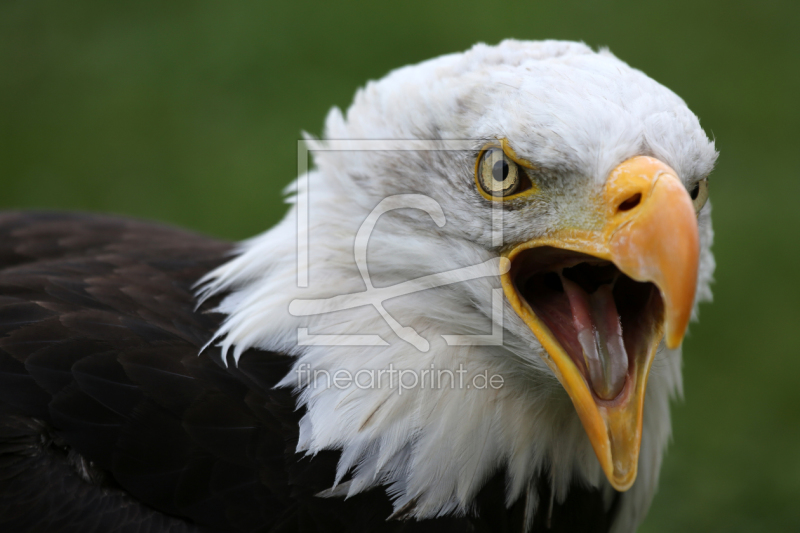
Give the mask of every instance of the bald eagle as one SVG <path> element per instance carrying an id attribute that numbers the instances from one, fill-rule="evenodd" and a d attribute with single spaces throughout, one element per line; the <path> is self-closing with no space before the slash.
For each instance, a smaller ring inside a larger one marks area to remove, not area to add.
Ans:
<path id="1" fill-rule="evenodd" d="M 634 531 L 651 504 L 670 431 L 669 400 L 681 391 L 681 342 L 699 301 L 708 300 L 713 269 L 708 178 L 718 153 L 681 98 L 610 54 L 573 42 L 509 40 L 401 68 L 359 90 L 349 110 L 329 112 L 323 138 L 302 140 L 314 162 L 288 190 L 290 210 L 277 227 L 237 245 L 164 226 L 109 216 L 31 212 L 0 213 L 0 530 L 5 531 L 113 532 Z"/>

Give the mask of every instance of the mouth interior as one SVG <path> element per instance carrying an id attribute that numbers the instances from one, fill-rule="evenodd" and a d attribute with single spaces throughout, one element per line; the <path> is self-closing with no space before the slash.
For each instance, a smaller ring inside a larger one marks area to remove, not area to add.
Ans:
<path id="1" fill-rule="evenodd" d="M 513 260 L 511 273 L 518 294 L 545 325 L 581 372 L 597 400 L 614 402 L 624 400 L 637 366 L 643 364 L 652 344 L 661 333 L 663 320 L 663 303 L 657 287 L 653 283 L 635 281 L 623 273 L 612 263 L 586 254 L 549 247 L 540 247 L 522 251 Z"/>

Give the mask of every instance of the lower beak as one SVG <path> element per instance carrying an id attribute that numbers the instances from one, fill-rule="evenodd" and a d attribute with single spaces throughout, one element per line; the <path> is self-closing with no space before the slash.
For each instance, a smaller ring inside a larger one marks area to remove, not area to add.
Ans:
<path id="1" fill-rule="evenodd" d="M 656 159 L 640 156 L 624 162 L 609 175 L 598 207 L 602 227 L 591 231 L 566 229 L 520 244 L 504 254 L 511 262 L 511 270 L 501 276 L 504 292 L 513 308 L 529 327 L 545 349 L 544 359 L 569 394 L 604 472 L 613 487 L 621 492 L 630 488 L 636 477 L 642 430 L 644 396 L 650 368 L 662 337 L 670 349 L 680 346 L 690 317 L 695 295 L 699 255 L 699 240 L 696 214 L 688 193 L 672 169 Z M 600 289 L 580 288 L 566 277 L 565 270 L 577 262 L 576 256 L 587 257 L 599 264 L 612 263 L 629 284 L 648 283 L 655 287 L 652 297 L 638 308 L 614 301 L 618 295 L 603 297 Z M 532 276 L 540 263 L 534 256 L 545 251 L 552 257 L 573 257 L 557 265 L 563 286 L 567 310 L 571 304 L 572 324 L 548 320 L 533 301 L 537 296 L 520 285 Z M 587 332 L 591 341 L 568 342 L 564 338 Z M 619 342 L 616 348 L 607 348 L 602 342 L 612 344 L 615 330 Z M 586 348 L 596 341 L 600 355 Z M 591 325 L 582 330 L 581 319 Z M 595 301 L 607 301 L 611 304 L 595 305 Z M 595 328 L 592 320 L 605 324 Z"/>

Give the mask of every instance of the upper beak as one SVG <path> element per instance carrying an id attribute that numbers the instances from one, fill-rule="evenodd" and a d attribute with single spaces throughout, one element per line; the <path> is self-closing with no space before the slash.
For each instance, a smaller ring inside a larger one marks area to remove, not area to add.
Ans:
<path id="1" fill-rule="evenodd" d="M 636 477 L 642 430 L 643 405 L 649 370 L 661 339 L 665 337 L 666 345 L 672 349 L 680 346 L 691 315 L 696 289 L 699 255 L 699 239 L 696 214 L 689 195 L 673 169 L 654 158 L 640 156 L 625 161 L 610 174 L 597 209 L 598 227 L 588 229 L 564 228 L 516 246 L 504 254 L 512 263 L 511 270 L 501 276 L 504 291 L 511 305 L 540 341 L 547 354 L 544 358 L 571 398 L 605 474 L 614 488 L 622 492 L 631 487 Z M 524 251 L 545 246 L 589 255 L 611 262 L 625 275 L 639 282 L 651 282 L 658 290 L 661 300 L 656 307 L 655 318 L 640 334 L 643 340 L 637 344 L 626 339 L 628 365 L 621 392 L 611 400 L 600 398 L 587 378 L 586 369 L 579 367 L 542 318 L 535 313 L 515 282 L 522 261 L 514 261 Z"/>

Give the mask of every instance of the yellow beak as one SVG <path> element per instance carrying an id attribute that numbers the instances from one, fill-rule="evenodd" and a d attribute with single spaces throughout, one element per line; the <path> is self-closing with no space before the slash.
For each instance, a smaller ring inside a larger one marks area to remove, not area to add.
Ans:
<path id="1" fill-rule="evenodd" d="M 520 244 L 504 254 L 512 262 L 511 270 L 501 276 L 504 291 L 513 308 L 531 329 L 546 351 L 545 360 L 570 396 L 603 470 L 613 487 L 621 492 L 630 488 L 636 478 L 641 437 L 644 396 L 650 368 L 661 339 L 665 337 L 667 347 L 674 348 L 680 346 L 690 317 L 695 295 L 699 256 L 699 239 L 696 214 L 689 195 L 672 168 L 653 158 L 640 156 L 624 162 L 611 173 L 604 187 L 602 198 L 597 206 L 599 226 L 588 230 L 571 228 L 555 231 L 543 237 Z M 516 282 L 520 270 L 525 268 L 525 261 L 515 260 L 541 246 L 585 254 L 613 263 L 620 272 L 635 281 L 652 283 L 660 296 L 650 307 L 653 319 L 638 328 L 641 341 L 637 344 L 626 339 L 628 367 L 620 393 L 611 400 L 601 398 L 592 387 L 585 368 L 579 367 L 544 320 L 536 314 Z"/>

